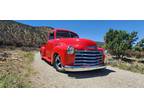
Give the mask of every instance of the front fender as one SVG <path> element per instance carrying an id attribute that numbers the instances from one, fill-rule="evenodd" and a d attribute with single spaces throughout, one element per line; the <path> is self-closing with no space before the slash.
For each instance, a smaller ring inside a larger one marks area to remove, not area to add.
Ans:
<path id="1" fill-rule="evenodd" d="M 103 62 L 105 60 L 106 56 L 104 52 L 105 52 L 105 49 L 103 48 L 98 47 L 98 50 L 102 52 L 103 54 Z"/>
<path id="2" fill-rule="evenodd" d="M 54 55 L 57 54 L 61 57 L 61 60 L 62 64 L 65 64 L 65 59 L 67 48 L 67 46 L 56 46 L 53 50 L 52 54 L 51 55 L 51 62 L 53 65 L 54 59 Z"/>

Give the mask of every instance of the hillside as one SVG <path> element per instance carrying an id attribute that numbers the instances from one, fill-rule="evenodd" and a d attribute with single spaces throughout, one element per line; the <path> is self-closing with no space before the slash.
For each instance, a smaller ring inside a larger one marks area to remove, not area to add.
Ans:
<path id="1" fill-rule="evenodd" d="M 7 20 L 0 20 L 0 45 L 14 46 L 21 47 L 21 46 L 28 47 L 38 47 L 44 42 L 47 40 L 47 35 L 48 31 L 49 31 L 54 28 L 50 27 L 46 27 L 46 26 L 39 27 L 35 27 L 19 23 L 15 21 Z"/>
<path id="2" fill-rule="evenodd" d="M 1 45 L 6 46 L 10 46 L 23 47 L 21 46 L 28 47 L 37 47 L 41 46 L 42 43 L 46 42 L 47 38 L 47 33 L 54 28 L 51 27 L 43 26 L 36 27 L 20 23 L 15 21 L 9 20 L 0 20 L 0 47 Z M 100 46 L 102 46 L 105 44 L 102 42 L 98 42 L 96 43 Z"/>

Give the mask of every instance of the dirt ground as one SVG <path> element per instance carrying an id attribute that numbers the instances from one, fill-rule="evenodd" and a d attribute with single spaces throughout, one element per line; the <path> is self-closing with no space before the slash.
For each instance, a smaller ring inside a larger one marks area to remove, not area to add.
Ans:
<path id="1" fill-rule="evenodd" d="M 40 87 L 57 88 L 92 88 L 123 88 L 128 87 L 132 88 L 139 87 L 144 87 L 144 76 L 143 74 L 135 73 L 123 70 L 122 70 L 108 66 L 105 70 L 101 71 L 97 70 L 93 71 L 81 72 L 68 72 L 62 73 L 58 72 L 51 66 L 46 62 L 42 60 L 41 61 L 40 55 L 39 53 L 35 53 L 35 58 L 33 64 L 34 69 L 38 72 L 37 75 L 32 78 L 33 86 L 34 87 Z"/>

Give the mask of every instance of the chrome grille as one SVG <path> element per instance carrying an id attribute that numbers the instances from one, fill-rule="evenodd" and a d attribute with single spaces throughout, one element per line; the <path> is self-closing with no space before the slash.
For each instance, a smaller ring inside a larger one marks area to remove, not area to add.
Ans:
<path id="1" fill-rule="evenodd" d="M 75 55 L 75 60 L 74 65 L 83 66 L 87 65 L 92 66 L 93 66 L 97 65 L 102 64 L 103 58 L 102 52 L 96 50 L 92 51 L 88 50 L 76 50 Z"/>

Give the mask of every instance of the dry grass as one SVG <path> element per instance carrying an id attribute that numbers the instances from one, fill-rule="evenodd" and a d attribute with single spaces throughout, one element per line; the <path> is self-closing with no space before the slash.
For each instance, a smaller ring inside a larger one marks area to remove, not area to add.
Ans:
<path id="1" fill-rule="evenodd" d="M 5 52 L 9 54 L 9 56 L 5 59 L 7 60 L 0 61 L 0 87 L 14 88 L 21 87 L 31 87 L 31 84 L 30 79 L 29 79 L 32 74 L 34 74 L 34 72 L 31 66 L 32 60 L 33 62 L 33 56 L 34 58 L 33 52 L 27 52 L 20 50 L 8 50 L 8 49 L 4 51 L 3 49 L 1 50 L 0 51 L 1 52 Z"/>
<path id="2" fill-rule="evenodd" d="M 130 71 L 139 73 L 144 74 L 144 63 L 132 60 L 119 60 L 113 59 L 109 54 L 106 59 L 106 64 L 114 67 L 118 67 L 118 68 Z"/>

